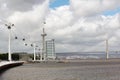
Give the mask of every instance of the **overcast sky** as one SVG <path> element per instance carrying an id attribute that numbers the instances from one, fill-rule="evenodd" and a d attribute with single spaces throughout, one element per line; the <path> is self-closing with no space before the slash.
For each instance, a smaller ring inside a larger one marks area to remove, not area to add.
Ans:
<path id="1" fill-rule="evenodd" d="M 109 41 L 109 49 L 112 51 L 120 50 L 120 0 L 0 0 L 0 52 L 7 52 L 8 50 L 8 32 L 9 32 L 6 26 L 3 25 L 6 23 L 10 23 L 8 22 L 15 24 L 11 31 L 12 31 L 12 37 L 11 48 L 12 52 L 32 52 L 32 48 L 30 46 L 31 43 L 36 42 L 40 47 L 41 45 L 41 38 L 42 28 L 45 27 L 45 32 L 46 30 L 47 35 L 46 39 L 55 39 L 56 47 L 56 52 L 72 52 L 93 51 L 105 51 L 105 40 L 108 39 Z M 16 35 L 18 38 L 16 41 L 14 38 Z M 28 43 L 28 46 L 25 46 L 24 43 Z M 47 22 L 44 26 L 43 22 L 45 21 Z M 23 38 L 27 39 L 25 40 L 27 41 L 22 41 Z"/>

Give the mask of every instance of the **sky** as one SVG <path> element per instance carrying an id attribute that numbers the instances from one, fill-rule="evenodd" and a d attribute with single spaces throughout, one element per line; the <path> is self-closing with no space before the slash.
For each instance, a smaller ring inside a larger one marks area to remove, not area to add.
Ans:
<path id="1" fill-rule="evenodd" d="M 106 47 L 105 46 L 105 41 L 108 40 L 109 44 L 109 50 L 112 51 L 120 51 L 120 22 L 120 1 L 118 0 L 0 0 L 0 52 L 8 52 L 8 37 L 9 31 L 5 25 L 6 24 L 13 23 L 15 26 L 12 27 L 11 32 L 11 51 L 14 52 L 28 52 L 32 53 L 34 48 L 30 47 L 30 44 L 35 43 L 41 48 L 42 40 L 41 35 L 43 26 L 45 29 L 46 34 L 47 32 L 46 40 L 51 39 L 55 39 L 56 52 L 86 52 L 105 51 Z M 19 37 L 16 41 L 15 36 Z M 25 37 L 25 41 L 21 40 Z M 25 44 L 26 43 L 29 45 L 25 46 Z M 45 20 L 46 24 L 43 24 Z"/>
<path id="2" fill-rule="evenodd" d="M 51 8 L 55 8 L 65 5 L 69 5 L 69 0 L 53 0 L 52 2 L 51 0 L 50 7 Z"/>

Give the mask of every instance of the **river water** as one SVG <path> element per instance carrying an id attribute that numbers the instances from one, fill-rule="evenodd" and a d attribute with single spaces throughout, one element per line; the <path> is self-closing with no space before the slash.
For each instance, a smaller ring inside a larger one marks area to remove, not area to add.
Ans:
<path id="1" fill-rule="evenodd" d="M 82 65 L 79 63 L 35 63 L 33 64 L 25 64 L 22 66 L 16 67 L 9 69 L 4 72 L 0 74 L 0 80 L 120 80 L 120 76 L 119 78 L 120 72 L 120 64 L 116 63 L 118 64 L 115 64 L 111 65 L 113 64 L 108 65 L 110 64 L 104 65 Z"/>

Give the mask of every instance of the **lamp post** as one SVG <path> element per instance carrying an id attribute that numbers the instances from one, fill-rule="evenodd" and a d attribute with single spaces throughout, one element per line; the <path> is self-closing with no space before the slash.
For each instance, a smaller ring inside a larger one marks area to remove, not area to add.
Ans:
<path id="1" fill-rule="evenodd" d="M 42 61 L 42 48 L 40 48 L 38 49 L 39 53 L 39 60 Z"/>
<path id="2" fill-rule="evenodd" d="M 36 61 L 36 50 L 38 46 L 37 47 L 36 43 L 33 43 L 34 53 L 34 61 Z"/>
<path id="3" fill-rule="evenodd" d="M 11 52 L 11 29 L 13 25 L 14 27 L 14 24 L 10 24 L 12 23 L 8 24 L 5 24 L 5 27 L 6 25 L 9 31 L 9 35 L 8 44 L 8 60 L 11 61 L 12 61 Z"/>
<path id="4" fill-rule="evenodd" d="M 34 42 L 33 46 L 34 50 L 34 61 L 36 61 L 36 44 Z"/>
<path id="5" fill-rule="evenodd" d="M 33 61 L 36 61 L 36 44 L 34 43 L 30 45 L 32 46 L 30 47 L 33 47 L 33 53 L 34 51 L 33 56 Z"/>
<path id="6" fill-rule="evenodd" d="M 108 38 L 106 41 L 106 59 L 109 59 L 109 54 L 108 43 Z"/>

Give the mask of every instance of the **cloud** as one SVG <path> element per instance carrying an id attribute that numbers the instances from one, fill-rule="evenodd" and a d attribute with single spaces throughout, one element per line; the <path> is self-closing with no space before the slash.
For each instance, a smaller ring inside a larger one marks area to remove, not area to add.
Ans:
<path id="1" fill-rule="evenodd" d="M 64 6 L 60 7 L 55 9 L 56 10 L 51 10 L 51 12 L 48 17 L 47 19 L 48 23 L 47 24 L 48 32 L 53 34 L 51 34 L 56 40 L 58 45 L 57 46 L 57 51 L 63 51 L 64 48 L 64 51 L 88 51 L 101 50 L 101 51 L 105 50 L 105 44 L 104 44 L 106 39 L 111 39 L 109 40 L 113 43 L 114 41 L 112 40 L 113 36 L 116 36 L 116 32 L 119 30 L 120 26 L 120 18 L 119 20 L 120 14 L 117 14 L 113 16 L 95 15 L 96 16 L 82 17 L 74 17 L 74 14 L 71 13 L 71 10 L 69 6 Z M 66 17 L 63 16 L 67 15 L 66 16 Z M 77 48 L 79 49 L 76 49 Z"/>
<path id="2" fill-rule="evenodd" d="M 12 28 L 12 40 L 13 40 L 13 46 L 12 47 L 13 47 L 17 44 L 14 43 L 14 38 L 16 36 L 18 37 L 18 40 L 17 41 L 19 43 L 20 42 L 21 44 L 18 45 L 21 46 L 23 45 L 22 38 L 26 38 L 26 41 L 27 41 L 26 43 L 28 43 L 31 44 L 33 40 L 34 41 L 34 40 L 36 41 L 37 40 L 39 39 L 40 41 L 41 33 L 40 32 L 41 32 L 41 24 L 43 23 L 43 20 L 45 18 L 45 16 L 49 12 L 48 7 L 49 6 L 49 1 L 47 0 L 42 3 L 42 4 L 39 4 L 39 5 L 32 5 L 33 6 L 32 10 L 29 10 L 24 12 L 23 11 L 14 11 L 12 15 L 9 15 L 9 17 L 7 17 L 6 21 L 4 21 L 2 20 L 2 23 L 1 23 L 2 26 L 4 26 L 4 30 L 3 29 L 1 29 L 2 31 L 1 32 L 3 35 L 4 33 L 7 34 L 7 35 L 0 36 L 0 38 L 2 38 L 0 42 L 2 42 L 3 40 L 7 40 L 6 42 L 7 43 L 8 40 L 6 38 L 8 38 L 6 37 L 8 35 L 8 31 L 4 25 L 6 22 L 11 22 L 11 23 L 14 23 L 16 25 Z M 6 49 L 3 48 L 1 48 L 4 49 L 3 51 L 7 51 Z M 18 51 L 19 49 L 22 50 L 23 49 L 17 48 Z M 5 36 L 6 38 L 3 37 Z M 31 51 L 31 49 L 29 49 Z M 37 38 L 37 39 L 34 39 Z M 3 32 L 5 32 L 3 33 Z M 39 37 L 38 37 L 39 36 Z M 16 41 L 15 41 L 16 42 Z M 5 44 L 4 44 L 5 45 Z M 7 46 L 7 45 L 6 45 Z M 2 47 L 2 46 L 1 46 Z M 16 48 L 16 47 L 15 47 Z"/>
<path id="3" fill-rule="evenodd" d="M 48 12 L 48 2 L 47 1 L 41 5 L 36 5 L 38 6 L 35 5 L 33 9 L 29 11 L 25 12 L 22 12 L 18 11 L 14 12 L 14 14 L 12 16 L 8 17 L 8 21 L 11 22 L 13 22 L 15 25 L 17 29 L 18 27 L 18 30 L 21 30 L 23 32 L 29 32 L 27 33 L 32 32 L 33 32 L 39 28 L 42 23 L 45 16 Z"/>
<path id="4" fill-rule="evenodd" d="M 27 11 L 32 9 L 33 5 L 37 5 L 41 4 L 46 0 L 11 0 L 13 1 L 5 0 L 1 0 L 1 1 L 3 5 L 3 3 L 7 5 L 5 6 L 11 10 L 18 11 Z"/>
<path id="5" fill-rule="evenodd" d="M 120 1 L 116 0 L 110 0 L 112 1 L 106 0 L 70 0 L 70 5 L 71 9 L 76 16 L 93 16 L 99 14 L 100 14 L 104 11 L 109 10 L 113 10 L 119 7 L 120 7 Z"/>
<path id="6" fill-rule="evenodd" d="M 25 37 L 26 39 L 26 43 L 30 44 L 35 41 L 40 41 L 40 43 L 36 43 L 40 46 L 41 40 L 42 27 L 45 27 L 45 32 L 46 30 L 47 35 L 46 39 L 53 39 L 54 37 L 56 44 L 56 52 L 63 52 L 92 51 L 104 51 L 105 49 L 105 40 L 109 38 L 109 44 L 114 47 L 111 48 L 111 50 L 117 50 L 119 49 L 115 47 L 117 41 L 118 42 L 120 38 L 119 34 L 120 32 L 120 13 L 116 13 L 115 15 L 110 16 L 106 16 L 101 13 L 108 10 L 117 9 L 115 8 L 119 7 L 120 3 L 118 0 L 110 0 L 112 1 L 104 0 L 91 0 L 93 1 L 85 0 L 70 0 L 70 5 L 66 5 L 55 8 L 56 9 L 49 8 L 49 1 L 47 0 L 43 1 L 43 0 L 32 2 L 32 0 L 27 2 L 25 2 L 22 0 L 19 3 L 25 3 L 21 6 L 24 6 L 19 8 L 18 2 L 14 1 L 13 2 L 7 1 L 7 6 L 10 6 L 10 8 L 6 8 L 6 4 L 2 4 L 0 11 L 5 12 L 3 11 L 9 10 L 10 14 L 5 18 L 6 20 L 15 24 L 15 26 L 12 30 L 12 37 L 13 41 L 12 43 L 12 47 L 14 51 L 22 51 L 32 52 L 32 51 L 31 47 L 25 47 L 23 43 L 22 38 Z M 7 46 L 7 36 L 8 31 L 7 31 L 4 26 L 4 30 L 2 29 L 4 31 L 0 31 L 0 34 L 2 34 L 2 36 L 0 36 L 0 43 L 5 46 L 4 47 L 1 46 L 0 45 L 1 51 L 8 51 L 4 48 L 6 45 Z M 19 36 L 19 38 L 17 41 L 13 39 L 15 35 Z M 43 23 L 44 20 L 46 20 L 46 24 L 44 26 Z M 25 10 L 23 8 L 26 6 Z M 17 42 L 18 44 L 16 48 L 16 46 Z M 22 49 L 24 46 L 24 50 Z M 16 6 L 15 8 L 13 7 Z"/>
<path id="7" fill-rule="evenodd" d="M 11 0 L 13 1 L 7 0 L 0 0 L 0 16 L 1 14 L 0 18 L 3 19 L 7 18 L 8 17 L 13 14 L 15 14 L 13 13 L 17 11 L 20 12 L 25 12 L 33 10 L 34 6 L 37 5 L 35 6 L 43 4 L 46 0 Z M 47 1 L 48 1 L 49 0 L 47 0 Z"/>

